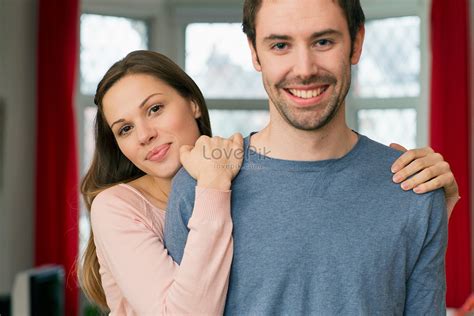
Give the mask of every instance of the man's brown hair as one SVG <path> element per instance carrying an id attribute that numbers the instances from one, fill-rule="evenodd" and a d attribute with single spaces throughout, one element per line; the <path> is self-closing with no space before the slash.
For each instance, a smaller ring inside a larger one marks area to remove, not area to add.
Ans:
<path id="1" fill-rule="evenodd" d="M 359 0 L 337 0 L 337 1 L 345 16 L 347 21 L 351 40 L 351 48 L 353 48 L 353 44 L 356 36 L 361 26 L 363 26 L 365 22 L 365 16 Z M 262 4 L 263 0 L 245 0 L 243 8 L 243 20 L 242 27 L 244 32 L 252 44 L 255 49 L 256 47 L 256 16 Z"/>

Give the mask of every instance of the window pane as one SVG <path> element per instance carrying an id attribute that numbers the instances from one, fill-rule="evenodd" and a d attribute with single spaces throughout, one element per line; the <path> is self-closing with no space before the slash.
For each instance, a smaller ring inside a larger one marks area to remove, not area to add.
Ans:
<path id="1" fill-rule="evenodd" d="M 80 206 L 79 227 L 79 258 L 82 258 L 87 246 L 87 243 L 89 239 L 90 235 L 90 229 L 91 225 L 90 225 L 88 212 L 86 207 L 82 198 L 80 198 Z"/>
<path id="2" fill-rule="evenodd" d="M 142 20 L 138 20 L 120 17 L 86 14 L 81 14 L 80 59 L 80 89 L 82 94 L 93 95 L 99 81 L 112 64 L 122 58 L 131 51 L 148 48 L 148 38 L 146 22 Z"/>
<path id="3" fill-rule="evenodd" d="M 269 113 L 265 110 L 209 110 L 213 135 L 225 137 L 229 137 L 236 132 L 240 132 L 244 137 L 248 136 L 251 132 L 258 131 L 265 127 L 269 120 Z"/>
<path id="4" fill-rule="evenodd" d="M 241 31 L 241 23 L 195 23 L 187 25 L 186 32 L 186 71 L 196 82 L 202 90 L 205 97 L 212 99 L 230 99 L 234 98 L 247 99 L 256 99 L 267 98 L 263 87 L 260 74 L 253 69 L 250 52 L 245 34 Z"/>
<path id="5" fill-rule="evenodd" d="M 415 16 L 411 16 L 368 21 L 365 26 L 366 30 L 362 56 L 359 65 L 353 68 L 354 72 L 354 83 L 352 87 L 352 93 L 357 97 L 374 97 L 378 98 L 397 97 L 411 97 L 418 96 L 420 92 L 419 73 L 420 75 L 420 18 Z"/>
<path id="6" fill-rule="evenodd" d="M 94 132 L 95 116 L 97 111 L 97 107 L 93 106 L 89 106 L 84 109 L 84 114 L 83 116 L 84 120 L 83 124 L 84 128 L 83 141 L 84 147 L 84 151 L 82 163 L 82 168 L 83 172 L 81 173 L 82 177 L 88 169 L 91 163 L 95 146 Z M 80 200 L 80 206 L 79 231 L 80 255 L 81 257 L 86 247 L 90 232 L 90 226 L 88 217 L 88 213 L 86 207 L 82 198 Z"/>
<path id="7" fill-rule="evenodd" d="M 359 132 L 383 144 L 388 145 L 393 142 L 398 143 L 408 148 L 416 148 L 416 109 L 378 109 L 374 110 L 370 110 L 362 110 L 358 111 L 358 122 Z"/>
<path id="8" fill-rule="evenodd" d="M 95 147 L 94 132 L 95 116 L 97 111 L 97 107 L 93 106 L 87 106 L 84 111 L 84 153 L 83 166 L 83 170 L 87 170 L 90 165 Z"/>

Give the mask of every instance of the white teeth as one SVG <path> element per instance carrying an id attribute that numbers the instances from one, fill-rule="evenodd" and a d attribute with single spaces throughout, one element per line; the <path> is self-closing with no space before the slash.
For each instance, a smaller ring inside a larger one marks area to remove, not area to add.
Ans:
<path id="1" fill-rule="evenodd" d="M 323 88 L 317 88 L 319 89 L 309 90 L 303 90 L 293 89 L 289 89 L 290 93 L 300 98 L 305 99 L 313 98 L 320 95 L 321 94 L 327 89 Z"/>

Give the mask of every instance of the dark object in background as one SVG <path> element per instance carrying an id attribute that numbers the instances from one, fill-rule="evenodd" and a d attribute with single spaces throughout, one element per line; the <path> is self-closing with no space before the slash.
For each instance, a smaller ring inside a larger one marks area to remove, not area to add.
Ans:
<path id="1" fill-rule="evenodd" d="M 11 297 L 9 296 L 4 295 L 0 296 L 0 315 L 3 316 L 10 316 L 11 314 Z"/>
<path id="2" fill-rule="evenodd" d="M 46 266 L 29 270 L 20 273 L 16 276 L 12 296 L 12 316 L 63 316 L 65 312 L 64 305 L 65 286 L 64 281 L 64 269 L 60 266 Z"/>

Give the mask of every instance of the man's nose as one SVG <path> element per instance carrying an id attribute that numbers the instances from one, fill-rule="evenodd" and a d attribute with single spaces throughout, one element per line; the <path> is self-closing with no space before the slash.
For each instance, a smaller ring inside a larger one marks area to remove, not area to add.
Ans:
<path id="1" fill-rule="evenodd" d="M 316 57 L 314 53 L 310 48 L 305 47 L 298 50 L 297 52 L 294 69 L 295 75 L 302 78 L 307 78 L 317 73 Z"/>

